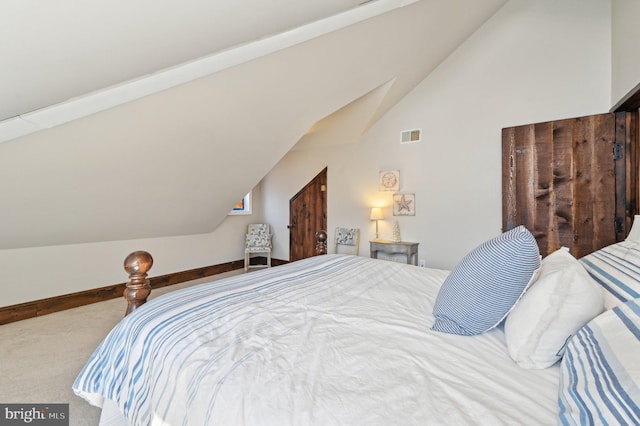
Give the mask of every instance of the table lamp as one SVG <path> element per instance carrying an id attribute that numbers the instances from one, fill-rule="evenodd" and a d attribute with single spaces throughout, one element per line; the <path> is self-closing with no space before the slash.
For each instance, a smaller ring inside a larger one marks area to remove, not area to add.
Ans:
<path id="1" fill-rule="evenodd" d="M 378 221 L 384 219 L 382 211 L 383 210 L 379 207 L 372 207 L 370 213 L 370 220 L 374 220 L 376 223 L 376 239 L 379 239 L 379 236 Z"/>

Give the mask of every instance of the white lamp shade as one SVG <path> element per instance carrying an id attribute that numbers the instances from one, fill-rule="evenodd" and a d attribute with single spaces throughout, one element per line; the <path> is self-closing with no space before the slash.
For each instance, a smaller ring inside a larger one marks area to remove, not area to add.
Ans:
<path id="1" fill-rule="evenodd" d="M 383 210 L 379 207 L 372 207 L 370 213 L 370 220 L 380 220 L 384 219 L 382 211 Z"/>

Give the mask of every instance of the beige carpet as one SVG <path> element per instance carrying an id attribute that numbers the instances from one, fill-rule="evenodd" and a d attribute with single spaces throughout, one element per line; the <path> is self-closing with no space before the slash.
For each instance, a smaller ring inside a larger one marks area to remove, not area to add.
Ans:
<path id="1" fill-rule="evenodd" d="M 0 326 L 0 403 L 70 403 L 69 410 L 70 425 L 97 425 L 100 417 L 100 409 L 91 406 L 73 393 L 71 386 L 76 377 L 95 348 L 117 322 L 123 317 L 127 305 L 123 298 L 106 301 Z M 153 290 L 150 298 L 181 288 L 242 273 L 242 269 L 194 281 Z"/>

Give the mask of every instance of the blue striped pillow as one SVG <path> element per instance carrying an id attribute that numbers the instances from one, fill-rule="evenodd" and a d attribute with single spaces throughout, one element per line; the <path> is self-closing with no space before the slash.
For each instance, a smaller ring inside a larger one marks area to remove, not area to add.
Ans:
<path id="1" fill-rule="evenodd" d="M 540 253 L 534 237 L 524 226 L 519 226 L 483 243 L 466 255 L 445 280 L 437 296 L 433 312 L 435 319 L 432 328 L 437 331 L 453 334 L 466 335 L 480 334 L 493 328 L 502 321 L 524 292 L 536 271 L 540 266 Z"/>
<path id="2" fill-rule="evenodd" d="M 589 274 L 603 287 L 605 298 L 605 308 L 609 309 L 630 300 L 640 297 L 640 243 L 635 241 L 627 240 L 603 248 L 581 258 L 580 261 Z"/>
<path id="3" fill-rule="evenodd" d="M 560 423 L 566 425 L 601 424 L 640 424 L 640 370 L 638 366 L 638 355 L 640 351 L 640 298 L 628 302 L 603 313 L 584 326 L 570 341 L 561 364 L 561 371 L 558 402 Z"/>

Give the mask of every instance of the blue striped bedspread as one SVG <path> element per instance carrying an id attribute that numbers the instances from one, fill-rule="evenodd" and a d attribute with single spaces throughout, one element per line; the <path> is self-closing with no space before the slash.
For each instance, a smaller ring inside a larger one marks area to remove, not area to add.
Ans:
<path id="1" fill-rule="evenodd" d="M 119 322 L 94 352 L 72 386 L 76 393 L 94 405 L 101 406 L 105 398 L 113 401 L 125 415 L 131 425 L 318 425 L 341 424 L 393 425 L 426 424 L 518 424 L 524 419 L 541 425 L 556 422 L 557 406 L 558 367 L 539 371 L 520 369 L 508 356 L 501 328 L 476 336 L 457 336 L 433 331 L 433 306 L 439 287 L 450 272 L 355 256 L 325 255 L 183 289 L 153 299 Z"/>
<path id="2" fill-rule="evenodd" d="M 272 332 L 277 336 L 293 332 L 314 315 L 305 308 L 314 297 L 328 298 L 332 290 L 343 292 L 337 288 L 341 282 L 331 284 L 331 278 L 345 269 L 352 268 L 357 258 L 316 257 L 280 267 L 188 288 L 153 299 L 122 320 L 110 333 L 93 354 L 73 385 L 74 391 L 94 405 L 102 406 L 102 398 L 114 399 L 132 424 L 148 424 L 153 417 L 170 418 L 172 412 L 186 413 L 197 404 L 197 395 L 203 387 L 215 398 L 215 387 L 203 386 L 201 381 L 209 374 L 221 382 L 225 379 L 210 371 L 221 358 L 233 357 L 232 351 L 250 334 L 267 335 Z M 262 348 L 250 341 L 235 364 Z M 287 319 L 276 314 L 284 304 L 294 307 L 293 314 Z M 258 323 L 252 324 L 247 319 L 264 316 Z M 292 322 L 296 307 L 300 318 Z M 255 329 L 242 329 L 245 322 Z"/>

